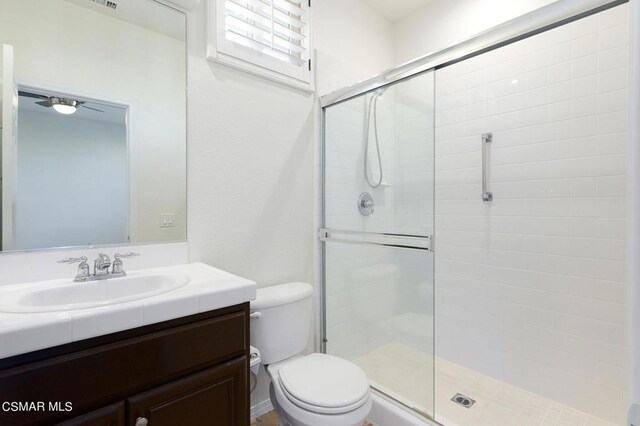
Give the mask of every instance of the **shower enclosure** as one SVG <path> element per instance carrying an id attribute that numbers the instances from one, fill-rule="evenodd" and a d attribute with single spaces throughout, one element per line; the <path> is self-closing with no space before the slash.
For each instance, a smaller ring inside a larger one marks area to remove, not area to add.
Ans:
<path id="1" fill-rule="evenodd" d="M 627 91 L 627 6 L 623 1 L 564 0 L 508 23 L 463 44 L 429 56 L 323 98 L 323 222 L 321 227 L 323 286 L 323 350 L 351 360 L 366 371 L 376 392 L 403 408 L 446 425 L 524 425 L 531 424 L 606 425 L 625 424 L 625 178 Z"/>

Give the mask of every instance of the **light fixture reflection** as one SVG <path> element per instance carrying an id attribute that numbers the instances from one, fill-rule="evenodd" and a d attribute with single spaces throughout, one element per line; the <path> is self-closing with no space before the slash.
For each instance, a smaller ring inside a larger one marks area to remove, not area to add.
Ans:
<path id="1" fill-rule="evenodd" d="M 77 110 L 78 102 L 74 100 L 64 98 L 52 97 L 50 101 L 54 110 L 61 114 L 68 115 L 75 113 Z"/>

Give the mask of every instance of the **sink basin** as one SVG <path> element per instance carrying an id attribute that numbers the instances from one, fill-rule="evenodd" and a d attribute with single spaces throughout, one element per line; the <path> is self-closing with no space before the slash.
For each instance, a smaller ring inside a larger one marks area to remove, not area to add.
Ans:
<path id="1" fill-rule="evenodd" d="M 188 284 L 190 279 L 187 275 L 178 273 L 145 273 L 147 274 L 133 273 L 129 276 L 96 281 L 78 283 L 67 280 L 58 280 L 48 284 L 41 283 L 24 289 L 0 293 L 0 312 L 11 313 L 25 313 L 67 311 L 118 304 L 151 297 L 177 289 Z"/>

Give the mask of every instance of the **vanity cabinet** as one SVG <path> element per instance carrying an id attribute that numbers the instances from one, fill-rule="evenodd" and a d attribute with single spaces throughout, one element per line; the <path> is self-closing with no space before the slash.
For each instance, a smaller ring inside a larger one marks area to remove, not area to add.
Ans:
<path id="1" fill-rule="evenodd" d="M 0 360 L 0 401 L 45 402 L 44 410 L 12 411 L 0 411 L 0 425 L 34 425 L 149 426 L 174 425 L 249 426 L 249 390 L 248 381 L 249 337 L 249 305 L 245 303 L 240 305 L 151 325 Z M 73 410 L 64 410 L 69 402 Z"/>

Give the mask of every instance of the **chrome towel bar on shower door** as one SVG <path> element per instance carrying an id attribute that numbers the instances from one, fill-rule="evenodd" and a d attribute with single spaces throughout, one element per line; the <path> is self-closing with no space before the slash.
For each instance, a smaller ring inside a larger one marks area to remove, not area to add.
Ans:
<path id="1" fill-rule="evenodd" d="M 482 136 L 482 197 L 483 201 L 493 201 L 493 196 L 492 192 L 488 191 L 488 151 L 490 143 L 493 141 L 493 133 L 483 133 Z"/>
<path id="2" fill-rule="evenodd" d="M 318 234 L 320 241 L 376 246 L 421 250 L 433 252 L 433 240 L 432 236 L 426 236 L 405 234 L 387 233 L 380 233 L 361 231 L 354 231 L 338 230 L 326 228 L 320 228 Z"/>

